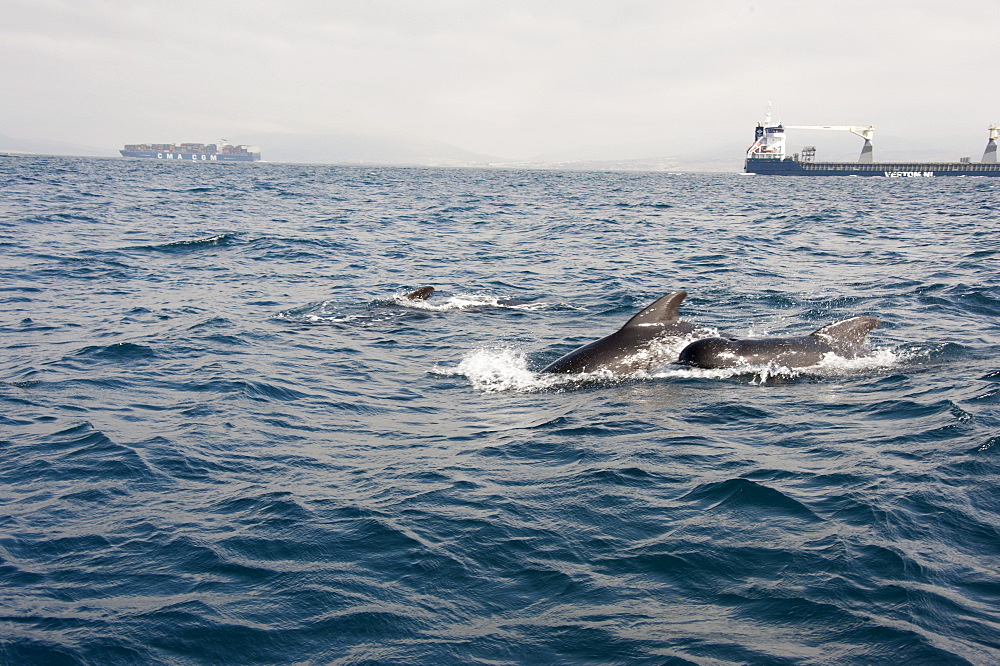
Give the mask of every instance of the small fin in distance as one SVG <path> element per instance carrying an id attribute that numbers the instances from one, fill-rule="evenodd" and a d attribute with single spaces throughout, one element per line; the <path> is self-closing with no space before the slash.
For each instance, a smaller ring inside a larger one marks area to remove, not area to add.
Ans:
<path id="1" fill-rule="evenodd" d="M 401 298 L 409 300 L 426 300 L 435 290 L 435 288 L 431 286 L 424 286 L 406 294 Z"/>
<path id="2" fill-rule="evenodd" d="M 673 320 L 679 317 L 678 311 L 680 303 L 687 297 L 687 291 L 679 290 L 670 293 L 660 298 L 645 308 L 626 322 L 622 328 L 633 326 L 655 324 Z"/>

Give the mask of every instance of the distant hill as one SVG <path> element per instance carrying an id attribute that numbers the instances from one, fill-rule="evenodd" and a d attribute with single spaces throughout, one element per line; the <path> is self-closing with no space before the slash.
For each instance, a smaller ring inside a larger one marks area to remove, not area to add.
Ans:
<path id="1" fill-rule="evenodd" d="M 409 140 L 404 138 L 341 134 L 314 135 L 273 133 L 260 133 L 234 138 L 233 143 L 255 145 L 261 148 L 263 160 L 275 162 L 342 164 L 375 164 L 441 166 L 487 165 L 504 159 L 470 152 L 442 142 Z M 67 155 L 101 157 L 118 157 L 121 146 L 97 147 L 50 140 L 22 139 L 0 134 L 0 152 L 52 155 Z M 199 137 L 168 137 L 150 136 L 135 139 L 139 142 L 202 141 Z"/>
<path id="2" fill-rule="evenodd" d="M 574 150 L 517 160 L 472 152 L 443 142 L 395 137 L 345 133 L 307 134 L 268 132 L 233 136 L 232 143 L 259 146 L 265 162 L 360 165 L 467 166 L 542 169 L 628 171 L 738 171 L 742 169 L 742 150 L 732 146 L 695 156 L 690 155 L 670 156 L 668 142 L 637 143 L 614 146 L 584 146 Z M 120 146 L 97 147 L 50 140 L 22 139 L 0 134 L 0 152 L 101 157 L 118 157 Z M 151 132 L 150 136 L 136 137 L 137 142 L 205 141 L 204 137 L 162 137 Z"/>
<path id="3" fill-rule="evenodd" d="M 475 153 L 442 142 L 413 140 L 397 137 L 343 134 L 326 134 L 320 135 L 273 133 L 254 133 L 240 136 L 234 143 L 260 146 L 263 160 L 274 162 L 344 164 L 373 164 L 439 166 L 461 166 L 484 165 L 505 160 L 497 157 Z"/>
<path id="4" fill-rule="evenodd" d="M 573 149 L 543 154 L 531 160 L 519 161 L 518 166 L 575 170 L 642 171 L 697 172 L 737 172 L 742 170 L 745 147 L 741 144 L 730 144 L 710 147 L 698 153 L 679 151 L 675 141 L 651 139 L 645 142 L 632 142 L 616 144 L 582 145 Z"/>
<path id="5" fill-rule="evenodd" d="M 0 152 L 51 155 L 64 155 L 100 157 L 118 156 L 118 151 L 114 148 L 102 148 L 57 141 L 33 139 L 17 139 L 0 133 Z"/>

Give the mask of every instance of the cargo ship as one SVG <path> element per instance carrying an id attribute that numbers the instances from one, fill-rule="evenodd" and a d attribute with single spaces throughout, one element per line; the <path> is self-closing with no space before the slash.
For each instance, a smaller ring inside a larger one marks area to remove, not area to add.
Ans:
<path id="1" fill-rule="evenodd" d="M 784 126 L 780 123 L 772 123 L 769 111 L 764 122 L 758 124 L 755 131 L 755 141 L 747 151 L 744 172 L 750 174 L 792 176 L 861 176 L 884 177 L 1000 176 L 1000 166 L 997 162 L 997 140 L 1000 136 L 1000 127 L 989 125 L 989 137 L 985 152 L 980 162 L 972 162 L 970 158 L 963 158 L 956 162 L 876 162 L 873 158 L 874 126 Z M 820 162 L 815 160 L 816 150 L 814 146 L 804 147 L 801 152 L 788 156 L 785 151 L 785 129 L 848 131 L 863 139 L 864 143 L 858 162 Z"/>
<path id="2" fill-rule="evenodd" d="M 232 162 L 245 162 L 260 161 L 260 148 L 243 145 L 233 145 L 223 139 L 215 144 L 187 143 L 175 144 L 126 144 L 119 154 L 125 157 L 193 161 Z"/>

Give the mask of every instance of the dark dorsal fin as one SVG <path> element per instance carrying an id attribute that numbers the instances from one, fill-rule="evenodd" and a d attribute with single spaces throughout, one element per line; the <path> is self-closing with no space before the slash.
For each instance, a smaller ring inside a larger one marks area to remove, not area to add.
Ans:
<path id="1" fill-rule="evenodd" d="M 877 318 L 868 316 L 858 316 L 830 324 L 815 331 L 810 335 L 831 344 L 839 344 L 851 346 L 859 345 L 870 331 L 879 326 L 881 322 Z"/>
<path id="2" fill-rule="evenodd" d="M 402 299 L 413 300 L 426 300 L 436 290 L 431 286 L 423 286 L 403 296 Z"/>
<path id="3" fill-rule="evenodd" d="M 678 310 L 680 303 L 687 297 L 687 291 L 678 290 L 661 297 L 631 318 L 622 328 L 661 323 L 677 319 L 679 317 Z"/>

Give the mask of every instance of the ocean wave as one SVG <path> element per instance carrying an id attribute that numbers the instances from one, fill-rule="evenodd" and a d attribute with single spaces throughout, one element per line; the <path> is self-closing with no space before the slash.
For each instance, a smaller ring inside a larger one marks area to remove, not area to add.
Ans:
<path id="1" fill-rule="evenodd" d="M 74 353 L 77 356 L 100 360 L 111 363 L 146 361 L 155 359 L 159 356 L 154 349 L 147 345 L 129 342 L 120 342 L 107 345 L 88 346 Z"/>
<path id="2" fill-rule="evenodd" d="M 221 395 L 233 394 L 257 401 L 277 401 L 281 402 L 301 400 L 306 394 L 298 390 L 268 382 L 245 379 L 227 379 L 217 378 L 201 382 L 194 382 L 183 385 L 186 390 L 198 393 L 223 394 Z"/>
<path id="3" fill-rule="evenodd" d="M 891 183 L 873 179 L 750 179 L 727 174 L 586 173 L 264 164 L 202 169 L 153 161 L 18 157 L 0 160 L 3 206 L 4 354 L 0 355 L 0 663 L 895 663 L 996 664 L 1000 465 L 996 250 L 997 186 L 975 178 Z M 752 367 L 704 371 L 667 363 L 638 374 L 557 375 L 539 371 L 561 354 L 613 331 L 654 297 L 680 287 L 690 292 L 683 318 L 746 336 L 798 334 L 861 311 L 885 319 L 862 356 L 804 368 Z M 401 285 L 444 284 L 426 303 L 401 302 Z"/>
<path id="4" fill-rule="evenodd" d="M 179 240 L 153 245 L 134 246 L 126 249 L 168 253 L 183 253 L 192 252 L 208 248 L 231 245 L 241 236 L 236 233 L 223 233 L 203 238 Z"/>
<path id="5" fill-rule="evenodd" d="M 704 485 L 692 490 L 677 501 L 697 503 L 705 512 L 722 512 L 757 513 L 762 519 L 773 520 L 780 516 L 790 517 L 813 522 L 824 520 L 803 503 L 775 489 L 745 478 L 739 478 Z"/>
<path id="6" fill-rule="evenodd" d="M 161 478 L 133 448 L 115 442 L 87 421 L 76 426 L 52 433 L 13 443 L 13 447 L 21 452 L 21 463 L 15 467 L 5 468 L 0 474 L 9 479 L 20 479 L 25 482 L 50 481 L 69 482 L 73 489 L 66 496 L 75 496 L 84 490 L 84 484 L 91 482 L 100 483 L 97 493 L 112 492 L 106 485 L 122 481 L 151 482 Z"/>

